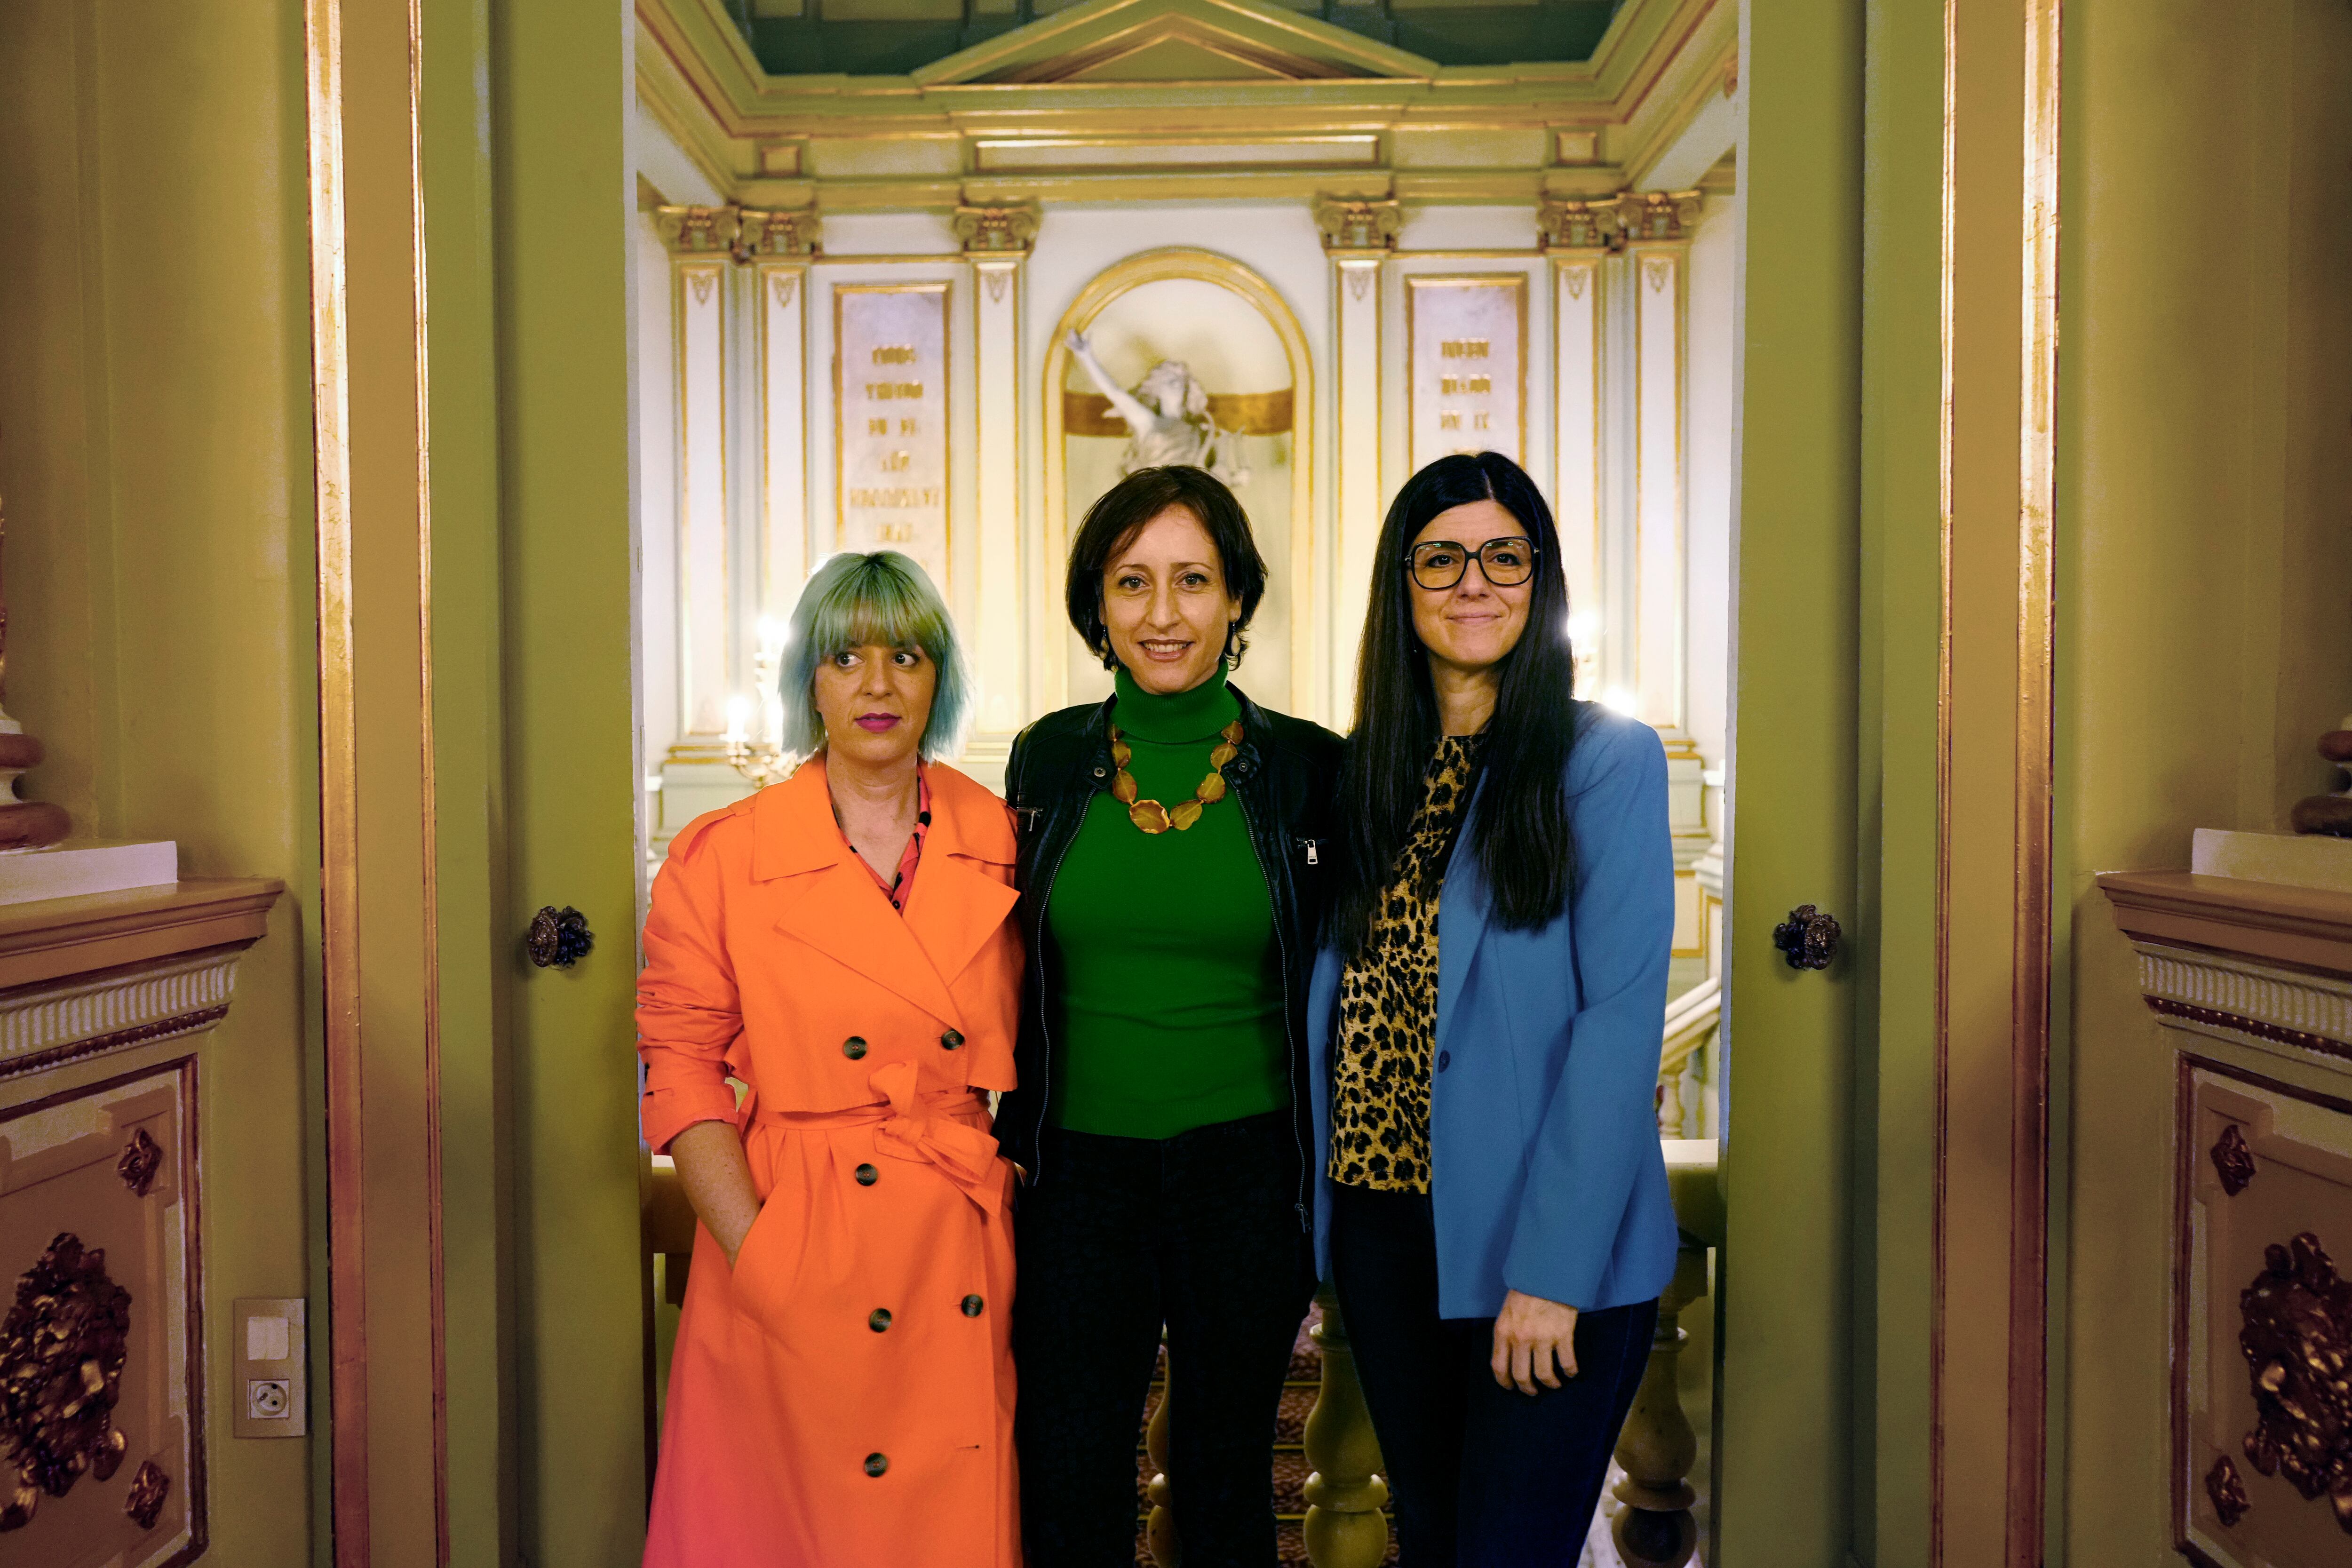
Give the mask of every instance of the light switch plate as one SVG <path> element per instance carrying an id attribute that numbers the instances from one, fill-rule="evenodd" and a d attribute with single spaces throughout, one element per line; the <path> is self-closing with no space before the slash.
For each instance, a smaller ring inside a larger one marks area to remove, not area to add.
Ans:
<path id="1" fill-rule="evenodd" d="M 229 1401 L 236 1437 L 299 1437 L 307 1435 L 307 1342 L 305 1299 L 237 1299 L 233 1302 L 232 1340 L 234 1374 Z"/>

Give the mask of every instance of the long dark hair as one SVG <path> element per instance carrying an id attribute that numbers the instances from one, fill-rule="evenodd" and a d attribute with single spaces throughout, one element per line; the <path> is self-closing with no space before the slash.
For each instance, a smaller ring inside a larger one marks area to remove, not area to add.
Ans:
<path id="1" fill-rule="evenodd" d="M 1481 752 L 1482 789 L 1475 818 L 1458 847 L 1476 855 L 1499 922 L 1509 930 L 1542 926 L 1561 912 L 1571 883 L 1573 847 L 1565 793 L 1565 771 L 1574 734 L 1573 660 L 1566 626 L 1568 606 L 1559 542 L 1552 514 L 1529 477 L 1511 459 L 1492 451 L 1440 458 L 1409 479 L 1391 504 L 1376 548 L 1369 606 L 1359 658 L 1356 710 L 1339 784 L 1339 818 L 1347 849 L 1330 916 L 1330 940 L 1351 957 L 1360 954 L 1423 794 L 1426 770 L 1442 731 L 1427 658 L 1413 627 L 1409 554 L 1414 538 L 1442 511 L 1481 500 L 1493 500 L 1517 519 L 1536 549 L 1535 569 L 1524 635 L 1502 664 L 1497 701 Z"/>

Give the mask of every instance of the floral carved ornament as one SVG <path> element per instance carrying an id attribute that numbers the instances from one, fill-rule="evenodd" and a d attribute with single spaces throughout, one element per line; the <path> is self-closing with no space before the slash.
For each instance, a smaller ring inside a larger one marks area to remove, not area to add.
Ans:
<path id="1" fill-rule="evenodd" d="M 2242 1441 L 2246 1458 L 2263 1476 L 2284 1476 L 2306 1500 L 2326 1497 L 2339 1526 L 2352 1533 L 2352 1283 L 2341 1279 L 2315 1233 L 2303 1232 L 2286 1245 L 2265 1247 L 2265 1269 L 2241 1295 L 2241 1348 L 2249 1367 L 2258 1419 Z"/>
<path id="2" fill-rule="evenodd" d="M 22 1528 L 32 1520 L 42 1497 L 63 1498 L 86 1471 L 102 1482 L 116 1473 L 127 1447 L 127 1437 L 111 1424 L 126 1356 L 131 1296 L 106 1275 L 104 1249 L 86 1249 L 73 1233 L 62 1233 L 16 1283 L 16 1300 L 0 1325 L 0 1532 Z"/>

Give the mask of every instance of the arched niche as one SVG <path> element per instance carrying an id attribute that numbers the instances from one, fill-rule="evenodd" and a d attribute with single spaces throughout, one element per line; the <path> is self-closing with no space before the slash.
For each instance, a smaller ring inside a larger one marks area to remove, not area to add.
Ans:
<path id="1" fill-rule="evenodd" d="M 1066 342 L 1072 330 L 1085 333 L 1108 373 L 1129 388 L 1160 360 L 1182 360 L 1218 398 L 1260 428 L 1272 423 L 1287 392 L 1287 431 L 1246 434 L 1243 442 L 1252 478 L 1235 492 L 1248 512 L 1268 570 L 1268 591 L 1252 626 L 1250 652 L 1234 679 L 1256 701 L 1290 711 L 1312 679 L 1312 369 L 1305 336 L 1286 302 L 1260 275 L 1236 260 L 1200 248 L 1171 247 L 1138 254 L 1102 271 L 1080 291 L 1050 336 L 1044 368 L 1044 543 L 1049 585 L 1058 591 L 1072 531 L 1094 500 L 1118 481 L 1127 436 L 1101 426 L 1072 429 L 1072 393 L 1090 399 L 1097 390 Z M 1109 677 L 1072 633 L 1047 637 L 1048 683 L 1067 703 L 1091 700 L 1109 691 Z"/>

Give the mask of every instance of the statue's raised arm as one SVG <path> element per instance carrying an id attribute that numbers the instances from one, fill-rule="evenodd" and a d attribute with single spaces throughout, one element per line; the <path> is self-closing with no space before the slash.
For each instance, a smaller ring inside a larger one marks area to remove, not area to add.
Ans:
<path id="1" fill-rule="evenodd" d="M 1156 432 L 1163 419 L 1117 383 L 1097 360 L 1085 337 L 1074 329 L 1067 333 L 1066 344 L 1126 424 L 1133 439 L 1141 443 Z"/>

